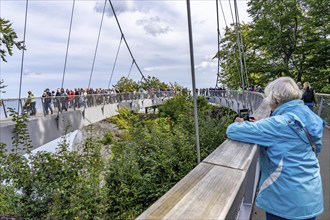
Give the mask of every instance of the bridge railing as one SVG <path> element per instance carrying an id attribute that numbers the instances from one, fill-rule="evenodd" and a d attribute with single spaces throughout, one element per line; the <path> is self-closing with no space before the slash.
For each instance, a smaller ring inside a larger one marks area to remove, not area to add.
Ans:
<path id="1" fill-rule="evenodd" d="M 231 108 L 235 108 L 233 110 L 238 111 L 236 110 L 244 108 L 248 109 L 250 114 L 252 114 L 260 105 L 263 101 L 264 97 L 264 94 L 255 92 L 252 92 L 244 91 L 241 95 L 238 91 L 234 90 L 213 90 L 208 94 L 208 97 L 218 97 L 219 99 L 218 101 L 220 105 Z M 202 94 L 205 95 L 207 94 Z M 235 107 L 233 106 L 236 105 Z"/>
<path id="2" fill-rule="evenodd" d="M 35 97 L 36 104 L 35 105 L 37 113 L 43 113 L 45 117 L 47 115 L 47 106 L 48 104 L 52 108 L 54 113 L 65 111 L 74 111 L 78 109 L 99 106 L 109 104 L 119 103 L 125 101 L 139 100 L 160 98 L 164 98 L 169 97 L 177 93 L 176 91 L 172 90 L 168 90 L 164 91 L 158 91 L 141 93 L 139 92 L 131 92 L 112 94 L 93 94 L 81 95 L 63 96 L 41 97 Z M 9 108 L 13 108 L 16 112 L 19 105 L 22 112 L 29 113 L 31 110 L 31 105 L 28 105 L 27 98 L 22 98 L 20 99 L 0 99 L 0 120 L 10 118 L 10 113 Z M 50 113 L 49 109 L 48 113 Z"/>
<path id="3" fill-rule="evenodd" d="M 316 113 L 322 118 L 329 124 L 330 124 L 330 94 L 325 94 L 317 93 L 316 95 L 318 102 L 318 106 L 314 108 L 314 112 Z"/>
<path id="4" fill-rule="evenodd" d="M 246 108 L 251 112 L 249 113 L 253 113 L 256 108 L 262 103 L 265 94 L 256 92 L 245 91 L 241 94 L 239 94 L 237 90 L 211 90 L 208 94 L 204 94 L 204 95 L 208 95 L 212 97 L 214 97 L 214 96 L 223 98 L 226 100 L 226 104 L 224 106 L 228 107 L 232 107 L 233 103 L 235 102 L 237 103 L 239 108 Z M 316 93 L 316 95 L 318 106 L 314 107 L 313 111 L 326 121 L 329 125 L 330 123 L 330 94 L 328 94 Z M 222 105 L 225 103 L 221 103 Z"/>

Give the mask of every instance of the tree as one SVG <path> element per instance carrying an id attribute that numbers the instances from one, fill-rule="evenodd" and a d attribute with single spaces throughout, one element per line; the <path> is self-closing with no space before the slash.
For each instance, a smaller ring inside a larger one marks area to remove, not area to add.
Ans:
<path id="1" fill-rule="evenodd" d="M 14 46 L 18 49 L 20 50 L 25 49 L 24 42 L 22 41 L 17 41 L 17 35 L 13 28 L 11 27 L 12 23 L 11 24 L 9 20 L 6 20 L 2 18 L 0 18 L 0 55 L 2 60 L 6 62 L 8 61 L 5 58 L 8 53 L 11 57 L 13 53 L 13 51 L 12 51 Z M 5 47 L 3 48 L 2 46 L 4 45 Z"/>
<path id="2" fill-rule="evenodd" d="M 128 92 L 137 91 L 139 86 L 138 85 L 136 82 L 131 79 L 129 79 L 126 77 L 121 77 L 119 81 L 118 81 L 116 85 L 113 85 L 114 88 L 119 89 L 120 92 L 124 92 L 126 91 Z"/>
<path id="3" fill-rule="evenodd" d="M 5 82 L 2 80 L 0 80 L 0 93 L 4 93 L 6 92 L 1 90 L 7 86 L 7 85 L 2 84 Z"/>
<path id="4" fill-rule="evenodd" d="M 289 67 L 292 55 L 296 49 L 297 44 L 298 32 L 302 15 L 302 13 L 296 0 L 279 1 L 275 0 L 264 1 L 260 0 L 257 0 L 248 2 L 249 9 L 249 13 L 253 20 L 252 24 L 256 38 L 255 44 L 260 48 L 268 52 L 273 60 L 277 67 L 277 73 L 280 77 L 283 73 L 286 75 L 290 75 Z"/>
<path id="5" fill-rule="evenodd" d="M 214 58 L 216 58 L 220 59 L 221 75 L 221 82 L 231 88 L 233 88 L 237 86 L 241 81 L 241 80 L 238 63 L 239 56 L 238 52 L 235 32 L 234 28 L 227 27 L 226 30 L 224 38 L 222 38 L 220 43 L 221 47 L 220 51 L 216 54 Z"/>
<path id="6" fill-rule="evenodd" d="M 329 37 L 330 29 L 330 17 L 328 14 L 330 7 L 328 0 L 289 0 L 285 1 L 271 0 L 267 1 L 259 0 L 250 0 L 248 4 L 249 6 L 249 13 L 252 18 L 252 22 L 247 25 L 241 25 L 241 34 L 243 39 L 246 58 L 246 64 L 248 71 L 248 80 L 249 84 L 265 86 L 270 81 L 282 75 L 293 77 L 296 81 L 304 82 L 308 81 L 312 84 L 316 91 L 329 92 L 330 85 L 330 41 Z M 222 80 L 228 87 L 235 88 L 240 80 L 238 65 L 238 58 L 237 45 L 233 28 L 227 28 L 225 35 L 221 42 L 221 49 L 215 57 L 221 58 Z"/>
<path id="7" fill-rule="evenodd" d="M 264 85 L 268 78 L 272 75 L 274 71 L 271 64 L 270 60 L 269 55 L 259 48 L 252 42 L 254 37 L 252 33 L 253 30 L 251 25 L 247 24 L 240 24 L 240 30 L 243 41 L 242 45 L 245 52 L 245 58 L 243 61 L 247 67 L 248 85 Z M 237 44 L 236 35 L 235 31 L 234 26 L 230 27 L 227 27 L 225 34 L 220 43 L 220 51 L 216 54 L 214 58 L 220 59 L 221 75 L 220 75 L 222 83 L 227 85 L 227 87 L 236 89 L 238 84 L 241 83 L 241 79 L 239 63 L 239 54 Z"/>
<path id="8" fill-rule="evenodd" d="M 301 2 L 301 7 L 303 10 L 304 17 L 302 29 L 304 36 L 299 45 L 299 52 L 301 59 L 296 59 L 302 68 L 301 75 L 301 80 L 298 74 L 297 80 L 300 80 L 312 82 L 313 87 L 318 91 L 326 93 L 330 93 L 330 41 L 329 37 L 330 29 L 330 17 L 328 14 L 330 7 L 329 1 L 323 0 L 306 0 Z"/>
<path id="9" fill-rule="evenodd" d="M 146 81 L 141 81 L 140 83 L 140 87 L 146 90 L 152 88 L 152 89 L 156 89 L 156 90 L 160 89 L 164 90 L 170 87 L 169 85 L 165 83 L 160 81 L 158 78 L 153 76 L 154 77 L 148 76 Z"/>

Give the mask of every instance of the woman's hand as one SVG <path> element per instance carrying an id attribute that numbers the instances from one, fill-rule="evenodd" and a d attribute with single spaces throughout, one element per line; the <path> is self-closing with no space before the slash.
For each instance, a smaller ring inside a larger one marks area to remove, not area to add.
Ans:
<path id="1" fill-rule="evenodd" d="M 244 122 L 244 118 L 236 117 L 234 121 L 237 122 L 241 122 L 239 123 Z M 259 120 L 260 119 L 258 119 L 254 117 L 250 116 L 249 119 L 250 122 L 255 122 Z"/>
<path id="2" fill-rule="evenodd" d="M 244 119 L 239 117 L 236 117 L 235 120 L 235 122 L 244 122 Z"/>

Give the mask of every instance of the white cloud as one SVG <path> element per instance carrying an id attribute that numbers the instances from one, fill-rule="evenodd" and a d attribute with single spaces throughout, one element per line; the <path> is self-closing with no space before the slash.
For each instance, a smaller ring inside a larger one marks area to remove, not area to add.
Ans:
<path id="1" fill-rule="evenodd" d="M 143 26 L 143 28 L 146 32 L 148 34 L 155 36 L 168 33 L 170 30 L 170 26 L 161 22 L 159 17 L 157 16 L 158 17 L 153 17 L 140 19 L 136 21 L 136 24 L 139 26 Z"/>
<path id="2" fill-rule="evenodd" d="M 138 11 L 145 12 L 149 11 L 147 9 L 140 6 L 133 1 L 112 1 L 112 4 L 116 14 L 117 15 L 127 12 L 134 12 Z M 96 12 L 103 12 L 104 4 L 105 1 L 97 1 L 94 8 Z M 111 17 L 114 16 L 112 8 L 110 6 L 108 1 L 106 1 L 106 9 L 105 11 L 107 16 Z"/>
<path id="3" fill-rule="evenodd" d="M 197 65 L 195 65 L 195 67 L 197 70 L 201 70 L 209 68 L 213 68 L 217 67 L 217 62 L 205 61 L 202 62 Z"/>

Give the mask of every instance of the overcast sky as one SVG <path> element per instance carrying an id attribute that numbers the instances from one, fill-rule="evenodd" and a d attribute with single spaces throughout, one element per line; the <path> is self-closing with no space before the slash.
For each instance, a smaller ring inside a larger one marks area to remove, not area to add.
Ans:
<path id="1" fill-rule="evenodd" d="M 112 2 L 125 37 L 136 61 L 142 72 L 146 76 L 154 76 L 165 82 L 176 82 L 191 89 L 191 75 L 186 0 L 136 0 L 132 1 L 120 0 L 113 0 Z M 26 48 L 23 68 L 22 89 L 22 97 L 26 97 L 29 90 L 33 91 L 36 96 L 41 96 L 44 89 L 49 87 L 52 91 L 61 88 L 73 1 L 69 0 L 29 0 L 27 19 Z M 64 84 L 64 88 L 73 89 L 77 87 L 88 88 L 89 81 L 103 9 L 104 1 L 96 0 L 76 0 Z M 194 54 L 196 78 L 196 84 L 198 88 L 215 86 L 217 69 L 217 61 L 211 59 L 217 51 L 217 33 L 216 0 L 191 0 L 191 8 L 194 48 Z M 90 87 L 95 88 L 107 88 L 109 83 L 121 35 L 117 24 L 108 1 L 98 46 Z M 6 93 L 0 94 L 1 98 L 11 98 L 18 97 L 22 55 L 21 51 L 15 50 L 12 57 L 7 56 L 8 63 L 1 62 L 0 69 L 0 78 L 8 85 L 5 89 Z M 20 40 L 23 39 L 26 0 L 0 0 L 0 16 L 13 22 L 12 26 L 17 33 Z M 115 84 L 121 77 L 128 75 L 132 61 L 124 41 L 121 45 L 111 84 Z M 239 0 L 238 5 L 240 20 L 246 22 L 250 21 L 247 14 L 247 1 Z M 232 23 L 229 4 L 234 1 L 223 0 L 222 2 L 227 23 Z M 134 65 L 129 77 L 136 81 L 141 80 L 141 75 Z M 225 24 L 224 19 L 220 9 L 220 28 L 223 35 Z"/>

